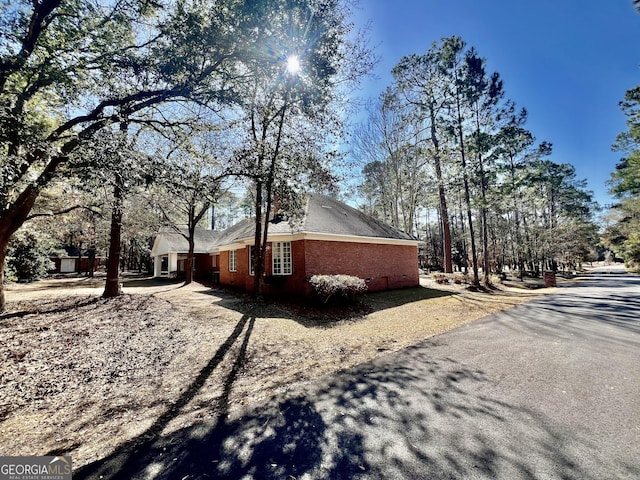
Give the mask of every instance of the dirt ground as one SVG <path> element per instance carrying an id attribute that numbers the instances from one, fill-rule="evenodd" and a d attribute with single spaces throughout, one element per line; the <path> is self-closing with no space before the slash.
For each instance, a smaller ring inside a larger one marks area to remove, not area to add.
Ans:
<path id="1" fill-rule="evenodd" d="M 76 467 L 101 459 L 126 442 L 131 445 L 222 415 L 232 415 L 243 407 L 259 403 L 293 385 L 327 375 L 374 358 L 384 352 L 395 351 L 497 311 L 508 308 L 554 289 L 520 290 L 506 287 L 490 293 L 469 292 L 457 285 L 441 286 L 424 277 L 422 287 L 366 295 L 357 309 L 332 309 L 320 311 L 292 302 L 257 304 L 245 296 L 195 283 L 188 286 L 164 281 L 131 278 L 124 281 L 124 295 L 115 299 L 101 299 L 104 280 L 65 278 L 7 287 L 8 312 L 0 318 L 0 451 L 4 455 L 70 454 Z"/>

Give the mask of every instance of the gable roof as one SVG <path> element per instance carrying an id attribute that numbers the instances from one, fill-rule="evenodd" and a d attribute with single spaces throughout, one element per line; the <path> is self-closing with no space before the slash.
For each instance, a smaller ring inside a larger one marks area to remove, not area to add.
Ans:
<path id="1" fill-rule="evenodd" d="M 152 255 L 163 255 L 169 253 L 179 253 L 188 252 L 188 241 L 183 235 L 177 232 L 171 227 L 162 227 L 159 231 L 154 242 L 152 250 Z M 218 243 L 218 239 L 221 235 L 221 232 L 200 229 L 196 229 L 194 233 L 194 253 L 207 253 L 213 249 Z M 187 229 L 179 229 L 185 234 L 187 234 Z"/>
<path id="2" fill-rule="evenodd" d="M 305 214 L 301 231 L 339 235 L 380 238 L 403 240 L 415 240 L 412 236 L 373 217 L 330 197 L 324 195 L 314 194 L 308 197 Z"/>
<path id="3" fill-rule="evenodd" d="M 293 218 L 289 221 L 273 219 L 269 224 L 269 237 L 300 234 L 325 239 L 338 239 L 344 241 L 360 241 L 374 244 L 376 240 L 399 242 L 418 242 L 414 237 L 337 200 L 321 194 L 311 194 L 307 196 L 303 212 L 299 218 Z M 195 253 L 215 252 L 222 248 L 241 243 L 252 244 L 255 233 L 255 218 L 248 218 L 241 221 L 222 232 L 195 230 Z M 188 252 L 188 243 L 186 239 L 169 227 L 164 227 L 157 235 L 151 255 L 162 255 L 172 252 Z"/>
<path id="4" fill-rule="evenodd" d="M 416 241 L 414 237 L 398 229 L 384 223 L 358 210 L 330 197 L 319 194 L 309 194 L 306 199 L 303 212 L 300 218 L 293 218 L 288 221 L 275 219 L 270 222 L 269 229 L 269 235 L 289 235 L 306 233 L 311 234 L 334 235 L 344 237 L 361 237 L 377 239 Z M 218 246 L 227 245 L 253 239 L 255 232 L 255 220 L 251 218 L 242 221 L 225 231 L 218 240 Z"/>

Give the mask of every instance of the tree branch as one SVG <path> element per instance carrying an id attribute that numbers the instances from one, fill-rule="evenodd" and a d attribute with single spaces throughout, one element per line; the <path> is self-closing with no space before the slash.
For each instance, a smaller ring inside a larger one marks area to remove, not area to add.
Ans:
<path id="1" fill-rule="evenodd" d="M 27 216 L 25 221 L 31 220 L 35 218 L 44 217 L 51 217 L 68 213 L 75 210 L 80 209 L 84 209 L 90 212 L 101 216 L 101 212 L 98 210 L 94 210 L 92 206 L 76 205 L 56 212 L 49 212 L 37 213 Z"/>
<path id="2" fill-rule="evenodd" d="M 23 66 L 27 61 L 31 55 L 40 36 L 46 28 L 48 24 L 47 18 L 54 10 L 60 6 L 62 0 L 43 0 L 40 2 L 33 2 L 34 7 L 26 34 L 22 41 L 21 49 L 19 53 L 0 63 L 0 91 L 4 91 L 4 87 L 8 78 Z"/>

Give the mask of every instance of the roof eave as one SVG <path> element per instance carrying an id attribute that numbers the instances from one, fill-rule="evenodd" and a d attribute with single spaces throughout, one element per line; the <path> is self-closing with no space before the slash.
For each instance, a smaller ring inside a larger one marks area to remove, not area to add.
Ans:
<path id="1" fill-rule="evenodd" d="M 397 245 L 406 246 L 418 246 L 419 241 L 414 239 L 403 239 L 382 237 L 358 236 L 305 231 L 300 232 L 288 233 L 278 233 L 268 234 L 267 242 L 280 241 L 292 241 L 305 240 L 326 241 L 351 243 L 372 244 Z M 224 251 L 239 249 L 254 244 L 254 237 L 247 237 L 245 238 L 237 239 L 231 244 L 217 246 L 208 251 L 210 253 L 217 253 Z"/>

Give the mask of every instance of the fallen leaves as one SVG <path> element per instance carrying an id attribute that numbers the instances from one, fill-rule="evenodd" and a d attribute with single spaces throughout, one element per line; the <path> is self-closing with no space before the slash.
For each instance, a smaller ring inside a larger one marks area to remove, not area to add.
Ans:
<path id="1" fill-rule="evenodd" d="M 121 444 L 143 434 L 161 418 L 167 417 L 161 431 L 165 433 L 255 404 L 294 385 L 320 377 L 416 343 L 424 339 L 527 299 L 494 294 L 489 303 L 479 294 L 418 289 L 370 295 L 359 308 L 317 311 L 300 304 L 255 305 L 231 294 L 194 284 L 181 288 L 145 288 L 138 294 L 127 294 L 114 299 L 103 299 L 97 295 L 75 295 L 76 290 L 58 288 L 52 296 L 43 295 L 43 290 L 19 292 L 21 300 L 9 303 L 10 312 L 0 318 L 0 450 L 6 455 L 41 454 L 53 451 L 71 453 L 77 466 L 102 457 Z M 252 318 L 253 331 L 243 326 L 236 335 L 243 318 Z"/>

